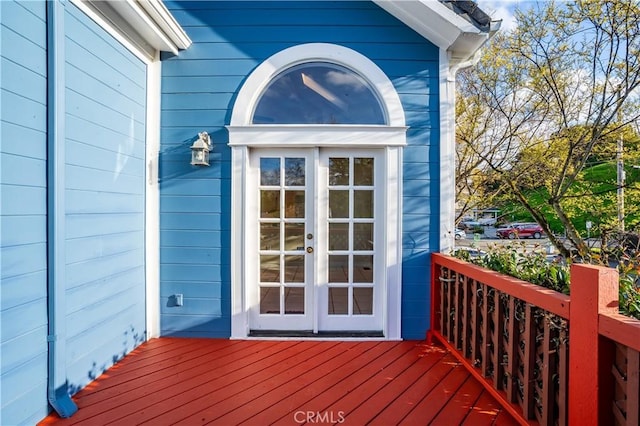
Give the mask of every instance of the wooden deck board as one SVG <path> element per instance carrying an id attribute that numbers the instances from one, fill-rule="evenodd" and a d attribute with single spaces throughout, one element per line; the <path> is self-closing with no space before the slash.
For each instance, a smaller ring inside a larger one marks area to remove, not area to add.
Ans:
<path id="1" fill-rule="evenodd" d="M 73 397 L 80 409 L 71 419 L 60 419 L 54 413 L 42 421 L 42 425 L 172 424 L 257 425 L 280 424 L 284 425 L 337 423 L 359 425 L 370 424 L 471 425 L 518 424 L 479 383 L 442 348 L 421 342 L 278 341 L 272 340 L 231 341 L 224 340 L 161 338 L 144 344 Z"/>
<path id="2" fill-rule="evenodd" d="M 354 410 L 348 413 L 348 424 L 366 424 L 372 421 L 376 424 L 387 425 L 397 424 L 407 413 L 412 407 L 412 400 L 425 395 L 446 375 L 451 368 L 452 358 L 446 357 L 429 357 L 425 359 L 415 359 L 413 364 L 396 376 L 383 387 L 376 390 L 375 394 L 370 396 L 362 395 L 363 402 Z M 386 408 L 381 411 L 378 407 Z"/>
<path id="3" fill-rule="evenodd" d="M 288 395 L 278 403 L 267 408 L 253 419 L 260 424 L 273 424 L 280 420 L 285 424 L 291 420 L 288 415 L 283 416 L 283 413 L 293 413 L 300 411 L 322 412 L 326 410 L 328 406 L 341 400 L 351 392 L 364 386 L 373 377 L 383 371 L 388 372 L 391 365 L 399 360 L 410 358 L 405 356 L 410 349 L 403 345 L 396 345 L 390 348 L 384 344 L 385 356 L 379 356 L 363 365 L 366 360 L 355 357 L 340 367 L 333 370 L 302 390 Z M 370 388 L 375 390 L 375 385 Z"/>

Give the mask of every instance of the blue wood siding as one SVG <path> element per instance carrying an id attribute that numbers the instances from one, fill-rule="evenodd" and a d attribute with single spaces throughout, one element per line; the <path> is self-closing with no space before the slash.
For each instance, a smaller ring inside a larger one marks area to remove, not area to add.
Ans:
<path id="1" fill-rule="evenodd" d="M 161 326 L 163 335 L 226 337 L 230 335 L 230 213 L 230 154 L 226 129 L 235 98 L 246 76 L 268 57 L 288 47 L 311 42 L 335 43 L 356 50 L 372 59 L 393 82 L 404 106 L 408 125 L 408 146 L 405 150 L 404 204 L 402 334 L 403 338 L 424 338 L 428 325 L 429 281 L 428 254 L 437 248 L 438 222 L 429 218 L 438 216 L 439 181 L 438 156 L 438 49 L 371 2 L 323 1 L 245 2 L 170 1 L 165 3 L 193 41 L 193 46 L 178 55 L 164 57 L 162 76 L 162 113 L 160 177 L 161 199 Z M 189 165 L 189 146 L 203 129 L 211 134 L 214 141 L 211 167 L 197 169 Z M 184 294 L 184 307 L 172 306 L 170 296 L 177 293 Z M 190 246 L 199 250 L 186 251 Z"/>
<path id="2" fill-rule="evenodd" d="M 46 87 L 46 13 L 45 2 L 25 2 L 1 1 L 0 6 L 0 82 L 1 89 L 0 156 L 0 379 L 1 386 L 0 424 L 34 424 L 47 414 L 47 282 L 46 129 L 47 92 Z"/>
<path id="3" fill-rule="evenodd" d="M 65 21 L 66 88 L 65 143 L 65 191 L 67 348 L 67 374 L 72 393 L 80 389 L 143 341 L 145 334 L 145 167 L 146 67 L 143 63 L 73 5 L 67 3 Z"/>

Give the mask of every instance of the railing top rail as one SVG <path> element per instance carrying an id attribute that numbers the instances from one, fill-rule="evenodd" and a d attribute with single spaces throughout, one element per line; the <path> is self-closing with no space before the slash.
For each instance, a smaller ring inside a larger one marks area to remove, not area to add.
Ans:
<path id="1" fill-rule="evenodd" d="M 636 351 L 640 352 L 640 320 L 620 314 L 608 313 L 600 313 L 598 325 L 599 333 L 600 334 L 612 340 L 631 348 Z"/>
<path id="2" fill-rule="evenodd" d="M 515 278 L 493 271 L 488 270 L 459 259 L 439 253 L 432 253 L 432 263 L 449 268 L 459 273 L 512 296 L 539 307 L 547 311 L 557 315 L 565 319 L 569 319 L 570 305 L 570 297 L 564 294 Z"/>

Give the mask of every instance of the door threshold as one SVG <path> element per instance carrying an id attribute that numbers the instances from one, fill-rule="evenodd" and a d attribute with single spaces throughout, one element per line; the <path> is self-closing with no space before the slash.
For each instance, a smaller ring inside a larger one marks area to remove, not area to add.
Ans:
<path id="1" fill-rule="evenodd" d="M 273 338 L 277 337 L 288 338 L 385 338 L 383 331 L 320 331 L 316 333 L 310 330 L 250 330 L 248 337 L 266 337 Z"/>

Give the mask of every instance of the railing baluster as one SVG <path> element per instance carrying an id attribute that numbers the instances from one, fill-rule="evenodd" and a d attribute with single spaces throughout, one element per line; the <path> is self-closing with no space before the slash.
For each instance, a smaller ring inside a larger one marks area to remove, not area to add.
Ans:
<path id="1" fill-rule="evenodd" d="M 450 342 L 454 339 L 454 332 L 453 328 L 454 318 L 455 312 L 451 312 L 455 310 L 454 299 L 455 295 L 457 274 L 454 272 L 449 275 L 448 292 L 448 304 L 449 312 L 447 312 L 447 329 L 448 333 L 447 337 Z"/>
<path id="2" fill-rule="evenodd" d="M 626 347 L 627 357 L 626 388 L 626 426 L 635 426 L 640 424 L 639 405 L 640 407 L 640 352 L 634 350 L 634 349 Z"/>
<path id="3" fill-rule="evenodd" d="M 471 359 L 474 366 L 478 366 L 479 357 L 481 349 L 480 348 L 480 343 L 481 339 L 479 338 L 480 328 L 480 318 L 479 299 L 478 290 L 480 285 L 475 279 L 471 283 L 471 318 L 472 322 L 471 329 L 472 334 L 471 339 Z"/>
<path id="4" fill-rule="evenodd" d="M 525 303 L 525 331 L 524 335 L 525 339 L 524 359 L 523 361 L 524 365 L 523 384 L 524 388 L 523 397 L 523 416 L 526 420 L 535 418 L 534 377 L 535 358 L 536 348 L 536 328 L 534 315 L 534 307 L 529 303 Z"/>
<path id="5" fill-rule="evenodd" d="M 461 314 L 462 318 L 461 345 L 461 349 L 463 356 L 468 357 L 469 355 L 468 351 L 469 345 L 469 321 L 470 319 L 468 314 L 469 310 L 469 303 L 470 298 L 469 293 L 469 284 L 471 280 L 465 276 L 462 283 L 463 290 L 462 297 L 462 307 Z"/>
<path id="6" fill-rule="evenodd" d="M 558 375 L 559 379 L 558 392 L 558 426 L 566 426 L 568 423 L 568 411 L 567 407 L 568 401 L 568 367 L 569 357 L 568 334 L 568 329 L 563 326 L 560 330 L 558 336 L 560 340 L 558 362 Z"/>
<path id="7" fill-rule="evenodd" d="M 447 316 L 446 303 L 447 305 L 447 292 L 445 292 L 445 279 L 448 279 L 448 273 L 449 269 L 441 266 L 441 271 L 439 279 L 440 291 L 440 317 L 439 315 L 440 331 L 443 336 L 447 337 L 447 333 L 445 319 Z"/>
<path id="8" fill-rule="evenodd" d="M 465 277 L 457 274 L 456 280 L 453 284 L 455 291 L 455 297 L 453 301 L 454 305 L 455 314 L 453 318 L 453 344 L 456 349 L 460 350 L 461 346 L 460 344 L 461 338 L 460 334 L 461 330 L 462 312 L 462 290 Z"/>
<path id="9" fill-rule="evenodd" d="M 483 342 L 481 348 L 482 361 L 481 368 L 483 377 L 488 377 L 489 363 L 489 355 L 491 346 L 491 342 L 489 310 L 489 287 L 485 284 L 481 284 L 483 301 L 482 314 L 483 318 L 482 333 Z"/>
<path id="10" fill-rule="evenodd" d="M 546 317 L 543 322 L 544 326 L 543 343 L 542 347 L 543 355 L 542 378 L 542 392 L 541 399 L 542 411 L 541 416 L 543 424 L 550 425 L 554 423 L 554 414 L 555 396 L 553 378 L 556 367 L 556 359 L 554 355 L 553 340 L 553 330 L 551 329 L 550 320 Z"/>
<path id="11" fill-rule="evenodd" d="M 504 368 L 502 364 L 504 351 L 503 336 L 504 323 L 505 319 L 504 310 L 504 306 L 501 300 L 501 292 L 495 290 L 494 295 L 494 313 L 493 311 L 494 326 L 493 345 L 494 343 L 493 360 L 493 375 L 494 387 L 499 390 L 503 388 L 503 380 Z"/>
<path id="12" fill-rule="evenodd" d="M 510 315 L 508 327 L 508 336 L 509 340 L 507 350 L 508 361 L 506 374 L 507 376 L 507 387 L 506 391 L 508 400 L 513 403 L 517 402 L 518 394 L 517 378 L 518 372 L 518 353 L 519 331 L 518 322 L 515 317 L 516 303 L 516 298 L 512 297 L 509 297 L 509 309 Z"/>

